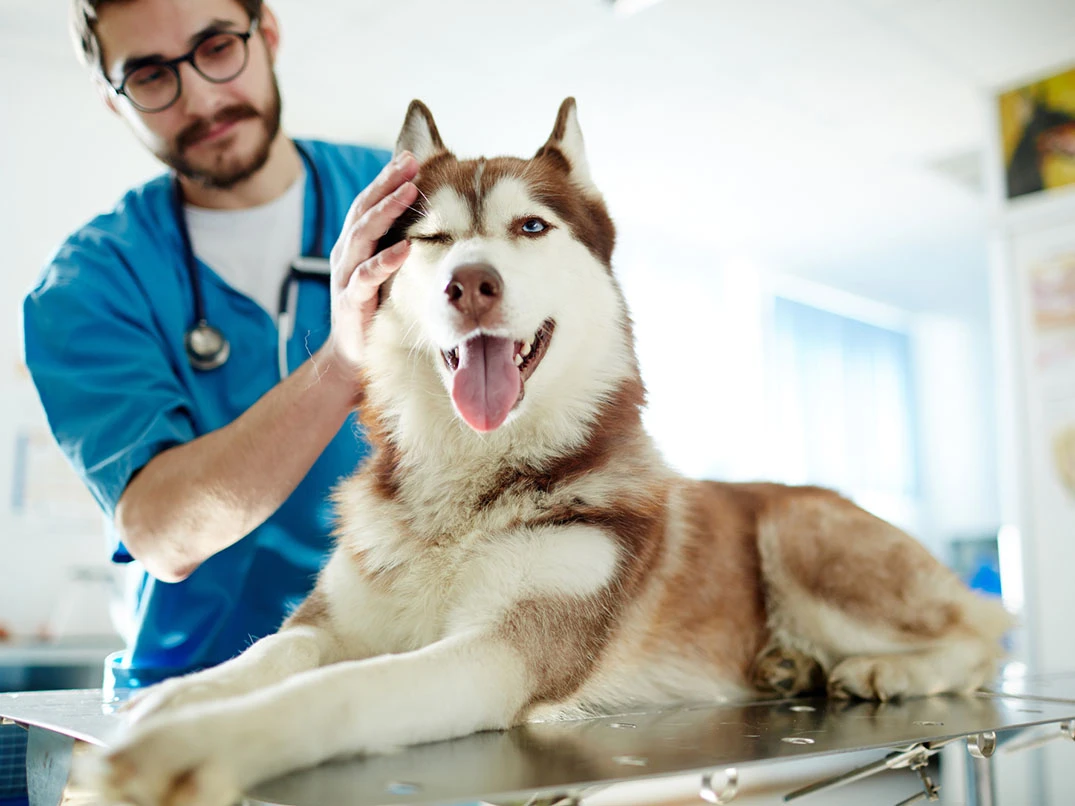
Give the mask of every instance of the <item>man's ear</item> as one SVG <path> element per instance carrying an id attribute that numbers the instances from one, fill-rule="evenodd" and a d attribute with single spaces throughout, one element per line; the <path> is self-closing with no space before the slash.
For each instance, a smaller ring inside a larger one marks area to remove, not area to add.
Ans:
<path id="1" fill-rule="evenodd" d="M 117 101 L 117 94 L 107 83 L 102 76 L 94 76 L 93 81 L 99 98 L 106 107 L 114 114 L 119 115 L 120 113 Z"/>
<path id="2" fill-rule="evenodd" d="M 266 5 L 263 4 L 258 26 L 258 30 L 261 34 L 265 42 L 270 58 L 270 62 L 275 62 L 277 52 L 280 40 L 280 29 L 278 21 L 271 9 Z"/>

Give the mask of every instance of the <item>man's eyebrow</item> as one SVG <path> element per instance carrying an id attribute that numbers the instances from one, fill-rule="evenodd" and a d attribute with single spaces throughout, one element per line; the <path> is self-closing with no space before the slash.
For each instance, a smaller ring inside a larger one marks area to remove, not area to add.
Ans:
<path id="1" fill-rule="evenodd" d="M 204 27 L 189 37 L 187 43 L 188 48 L 194 48 L 203 40 L 217 33 L 228 31 L 234 32 L 238 31 L 238 25 L 235 21 L 221 18 L 214 18 Z M 146 65 L 168 61 L 163 55 L 158 53 L 134 56 L 126 58 L 120 66 L 120 75 L 125 76 L 135 69 Z"/>

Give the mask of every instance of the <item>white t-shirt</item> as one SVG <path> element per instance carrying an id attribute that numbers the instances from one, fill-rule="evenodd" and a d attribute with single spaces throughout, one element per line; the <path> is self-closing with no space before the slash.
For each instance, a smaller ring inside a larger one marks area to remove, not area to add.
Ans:
<path id="1" fill-rule="evenodd" d="M 257 302 L 273 317 L 277 315 L 281 285 L 292 263 L 301 253 L 302 248 L 305 175 L 306 171 L 279 197 L 263 205 L 239 210 L 223 210 L 184 206 L 193 252 L 235 289 Z"/>

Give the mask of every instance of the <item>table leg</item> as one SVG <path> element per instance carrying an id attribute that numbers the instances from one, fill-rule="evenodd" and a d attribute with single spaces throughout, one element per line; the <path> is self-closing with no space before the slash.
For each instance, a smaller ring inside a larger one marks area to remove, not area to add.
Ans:
<path id="1" fill-rule="evenodd" d="M 75 741 L 72 737 L 35 727 L 30 726 L 27 744 L 26 775 L 30 806 L 60 806 L 69 777 L 72 757 Z"/>
<path id="2" fill-rule="evenodd" d="M 996 806 L 994 778 L 994 767 L 992 758 L 988 757 L 983 758 L 969 757 L 966 764 L 966 800 L 967 806 Z"/>

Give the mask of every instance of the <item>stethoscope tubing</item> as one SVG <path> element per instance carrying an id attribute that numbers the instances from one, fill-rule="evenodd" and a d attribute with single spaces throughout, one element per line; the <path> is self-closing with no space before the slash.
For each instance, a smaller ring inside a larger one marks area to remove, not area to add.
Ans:
<path id="1" fill-rule="evenodd" d="M 173 198 L 176 220 L 181 240 L 192 297 L 194 322 L 184 335 L 185 346 L 191 365 L 197 370 L 208 371 L 223 365 L 229 357 L 230 346 L 225 335 L 207 320 L 201 274 L 193 249 L 183 203 L 182 189 L 177 177 L 173 177 Z M 294 310 L 293 294 L 297 295 L 297 281 L 307 278 L 328 279 L 328 262 L 323 256 L 324 200 L 319 172 L 311 156 L 303 146 L 294 141 L 295 147 L 303 160 L 310 175 L 315 195 L 314 235 L 311 254 L 304 254 L 294 261 L 282 285 L 278 313 L 278 328 L 279 332 L 278 357 L 282 378 L 287 375 L 286 344 L 292 335 L 294 323 L 286 311 Z M 203 350 L 198 345 L 203 342 L 213 342 L 217 346 Z"/>

